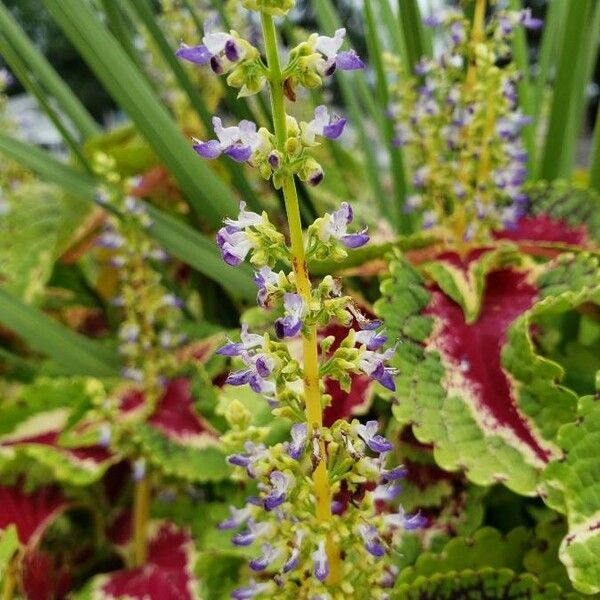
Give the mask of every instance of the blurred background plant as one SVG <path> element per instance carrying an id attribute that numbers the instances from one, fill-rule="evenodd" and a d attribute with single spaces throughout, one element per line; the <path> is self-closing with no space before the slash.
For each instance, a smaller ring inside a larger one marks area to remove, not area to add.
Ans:
<path id="1" fill-rule="evenodd" d="M 362 413 L 380 421 L 409 474 L 399 502 L 429 518 L 424 532 L 407 535 L 396 563 L 400 573 L 393 598 L 459 598 L 461 590 L 486 588 L 491 599 L 529 593 L 551 598 L 600 593 L 598 510 L 599 468 L 594 444 L 600 428 L 597 397 L 600 348 L 598 241 L 600 237 L 599 1 L 591 0 L 534 1 L 298 0 L 283 28 L 283 43 L 291 48 L 306 31 L 332 35 L 341 25 L 368 67 L 361 73 L 340 73 L 322 90 L 287 92 L 296 114 L 307 121 L 324 101 L 350 122 L 341 144 L 326 141 L 314 151 L 327 176 L 319 186 L 299 185 L 300 208 L 304 225 L 348 199 L 374 242 L 338 263 L 324 261 L 310 266 L 312 274 L 343 276 L 345 290 L 367 314 L 380 313 L 389 324 L 388 336 L 399 338 L 395 395 L 353 375 L 350 394 L 328 381 L 330 422 Z M 270 444 L 287 438 L 288 422 L 273 422 L 261 396 L 224 385 L 226 364 L 215 351 L 242 317 L 257 328 L 269 326 L 276 315 L 250 308 L 257 291 L 250 268 L 224 266 L 213 238 L 224 216 L 235 216 L 240 198 L 286 233 L 283 197 L 243 165 L 224 158 L 205 163 L 192 152 L 192 138 L 212 138 L 212 115 L 221 114 L 226 125 L 246 118 L 263 126 L 271 116 L 266 93 L 241 99 L 207 70 L 175 59 L 179 43 L 199 44 L 204 31 L 235 29 L 254 41 L 260 24 L 237 0 L 1 0 L 0 7 L 0 460 L 0 569 L 5 597 L 62 598 L 74 589 L 80 597 L 226 598 L 249 557 L 216 528 L 231 506 L 241 506 L 250 490 L 232 482 L 218 439 L 240 406 Z M 508 220 L 500 212 L 475 231 L 481 194 L 504 202 L 507 182 L 520 207 Z M 459 94 L 463 120 L 453 124 L 456 113 L 438 108 Z M 335 325 L 320 333 L 341 340 L 347 331 Z M 453 132 L 459 137 L 448 153 L 442 146 Z M 456 221 L 455 206 L 462 206 L 470 218 Z M 455 158 L 473 176 L 461 180 Z M 504 10 L 525 11 L 501 21 Z M 502 128 L 520 118 L 519 131 Z"/>

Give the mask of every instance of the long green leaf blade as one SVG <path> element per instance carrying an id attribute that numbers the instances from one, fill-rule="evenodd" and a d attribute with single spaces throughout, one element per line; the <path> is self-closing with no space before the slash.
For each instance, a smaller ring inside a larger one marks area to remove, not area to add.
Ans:
<path id="1" fill-rule="evenodd" d="M 228 268 L 221 260 L 214 241 L 204 236 L 185 224 L 155 208 L 150 208 L 154 225 L 148 229 L 148 234 L 162 244 L 167 251 L 205 275 L 222 285 L 235 295 L 248 300 L 254 299 L 256 291 L 249 267 Z M 92 203 L 99 182 L 92 176 L 79 171 L 57 160 L 48 153 L 30 145 L 0 134 L 0 152 L 39 174 L 44 179 L 58 185 L 74 197 Z"/>
<path id="2" fill-rule="evenodd" d="M 410 72 L 413 72 L 415 66 L 422 56 L 431 56 L 431 45 L 423 25 L 421 14 L 417 0 L 399 0 L 399 14 L 400 22 L 404 35 L 410 68 Z"/>
<path id="3" fill-rule="evenodd" d="M 0 288 L 0 322 L 9 329 L 17 334 L 27 342 L 30 347 L 50 357 L 57 363 L 71 373 L 101 377 L 108 377 L 118 374 L 118 360 L 115 352 L 99 344 L 72 331 L 36 309 L 25 304 Z"/>
<path id="4" fill-rule="evenodd" d="M 101 130 L 83 105 L 46 59 L 35 47 L 4 5 L 0 0 L 0 31 L 26 64 L 31 72 L 35 74 L 41 85 L 54 97 L 61 109 L 68 117 L 84 139 L 95 135 Z"/>
<path id="5" fill-rule="evenodd" d="M 237 207 L 233 197 L 226 186 L 203 161 L 197 157 L 184 137 L 145 79 L 113 37 L 103 26 L 90 6 L 78 0 L 44 0 L 51 14 L 112 96 L 129 115 L 149 142 L 157 155 L 174 176 L 191 206 L 214 226 L 218 225 L 224 215 L 234 213 Z"/>

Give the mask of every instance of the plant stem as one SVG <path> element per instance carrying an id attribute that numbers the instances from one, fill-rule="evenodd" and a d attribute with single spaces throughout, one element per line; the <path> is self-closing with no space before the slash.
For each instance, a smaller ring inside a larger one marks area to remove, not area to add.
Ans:
<path id="1" fill-rule="evenodd" d="M 151 485 L 147 472 L 144 477 L 135 483 L 133 526 L 134 530 L 134 547 L 133 562 L 136 567 L 145 564 L 147 557 L 147 531 L 150 509 Z"/>
<path id="2" fill-rule="evenodd" d="M 277 37 L 272 17 L 262 12 L 261 18 L 270 77 L 269 79 L 275 138 L 277 150 L 284 156 L 287 130 L 282 77 L 278 50 Z M 307 306 L 311 300 L 311 284 L 307 268 L 298 198 L 293 174 L 286 174 L 283 179 L 283 190 L 290 235 L 292 258 L 292 265 L 295 276 L 297 290 Z M 303 335 L 303 373 L 306 417 L 309 431 L 319 431 L 323 424 L 322 413 L 316 325 L 311 325 Z M 331 504 L 332 494 L 327 470 L 326 449 L 324 442 L 320 440 L 320 449 L 321 459 L 313 474 L 316 503 L 316 516 L 319 522 L 328 522 L 332 520 Z M 326 544 L 330 570 L 329 584 L 337 584 L 341 576 L 341 563 L 339 550 L 332 538 L 328 536 Z"/>
<path id="3" fill-rule="evenodd" d="M 2 600 L 12 600 L 15 592 L 17 581 L 16 573 L 17 569 L 17 565 L 18 557 L 16 553 L 10 561 L 6 569 L 2 589 Z"/>
<path id="4" fill-rule="evenodd" d="M 468 89 L 472 89 L 476 80 L 476 66 L 477 62 L 476 55 L 477 45 L 483 41 L 485 32 L 485 22 L 486 0 L 476 0 L 473 22 L 473 26 L 471 34 L 471 50 L 472 54 L 467 74 L 466 83 Z"/>

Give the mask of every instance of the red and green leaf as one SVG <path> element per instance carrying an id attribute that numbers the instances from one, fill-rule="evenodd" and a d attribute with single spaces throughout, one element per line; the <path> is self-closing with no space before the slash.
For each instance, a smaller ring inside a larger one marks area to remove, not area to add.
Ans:
<path id="1" fill-rule="evenodd" d="M 125 598 L 133 600 L 194 600 L 198 597 L 197 590 L 198 584 L 194 575 L 196 555 L 190 533 L 168 522 L 154 523 L 154 530 L 149 540 L 147 561 L 143 566 L 114 572 L 96 577 L 79 597 L 109 600 Z"/>
<path id="2" fill-rule="evenodd" d="M 94 436 L 80 435 L 73 429 L 73 417 L 83 416 L 79 412 L 97 401 L 105 393 L 98 380 L 84 379 L 40 379 L 23 389 L 16 401 L 0 409 L 0 461 L 9 462 L 21 454 L 49 468 L 57 480 L 78 485 L 87 485 L 97 480 L 116 459 L 104 448 L 96 444 Z"/>
<path id="3" fill-rule="evenodd" d="M 389 276 L 382 285 L 383 298 L 375 306 L 388 328 L 401 341 L 394 360 L 401 373 L 397 377 L 398 399 L 392 410 L 400 423 L 410 423 L 418 440 L 433 445 L 435 460 L 446 470 L 464 470 L 471 481 L 484 486 L 500 481 L 519 493 L 531 495 L 540 493 L 542 472 L 547 463 L 561 454 L 555 439 L 559 426 L 573 419 L 577 396 L 559 384 L 564 374 L 561 367 L 537 354 L 532 334 L 532 323 L 537 316 L 564 312 L 593 299 L 599 288 L 597 260 L 587 255 L 569 255 L 542 266 L 525 263 L 517 264 L 495 251 L 474 253 L 466 259 L 444 255 L 440 267 L 425 270 L 437 280 L 427 282 L 412 266 L 402 259 L 392 260 Z M 465 285 L 467 290 L 461 303 L 455 300 Z M 469 264 L 474 260 L 485 261 L 478 267 Z M 481 277 L 483 284 L 477 284 L 474 277 Z"/>

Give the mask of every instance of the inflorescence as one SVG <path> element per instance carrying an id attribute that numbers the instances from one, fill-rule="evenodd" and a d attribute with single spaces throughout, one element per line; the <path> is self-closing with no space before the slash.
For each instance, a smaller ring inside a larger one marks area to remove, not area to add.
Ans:
<path id="1" fill-rule="evenodd" d="M 351 597 L 387 598 L 397 573 L 393 558 L 401 532 L 423 526 L 422 516 L 408 515 L 394 504 L 405 469 L 393 465 L 391 443 L 380 433 L 377 421 L 366 422 L 339 420 L 329 427 L 322 425 L 322 411 L 332 399 L 324 392 L 324 378 L 335 380 L 348 392 L 352 374 L 364 373 L 393 392 L 395 370 L 387 364 L 393 353 L 380 321 L 368 320 L 342 291 L 340 282 L 329 275 L 313 286 L 309 280 L 306 266 L 310 261 L 339 259 L 370 241 L 366 229 L 354 231 L 351 205 L 344 201 L 336 211 L 319 218 L 303 233 L 299 221 L 294 177 L 315 186 L 324 178 L 323 169 L 310 153 L 322 138 L 339 139 L 347 121 L 330 113 L 326 106 L 316 107 L 312 121 L 299 123 L 284 110 L 284 96 L 293 102 L 297 87 L 314 88 L 337 70 L 362 69 L 363 63 L 354 51 L 342 51 L 346 30 L 340 29 L 331 37 L 314 34 L 290 51 L 287 65 L 281 69 L 272 17 L 286 15 L 295 3 L 291 0 L 244 0 L 244 7 L 261 13 L 267 62 L 258 49 L 235 33 L 207 32 L 199 46 L 182 45 L 177 56 L 226 75 L 228 84 L 240 90 L 240 96 L 254 95 L 268 85 L 272 96 L 274 131 L 245 120 L 227 128 L 217 116 L 213 120 L 216 139 L 195 141 L 194 150 L 206 160 L 223 155 L 256 168 L 261 176 L 284 190 L 290 228 L 291 245 L 265 214 L 249 211 L 242 201 L 237 219 L 226 219 L 216 238 L 224 261 L 234 267 L 247 260 L 255 267 L 258 306 L 275 311 L 273 333 L 255 334 L 244 323 L 239 339 L 229 341 L 217 352 L 231 359 L 235 368 L 226 380 L 232 386 L 246 385 L 266 399 L 275 416 L 293 420 L 289 442 L 266 446 L 263 431 L 250 425 L 251 417 L 239 402 L 231 403 L 226 415 L 232 428 L 222 439 L 233 451 L 228 460 L 235 468 L 234 478 L 255 481 L 256 491 L 242 508 L 231 507 L 231 515 L 220 527 L 233 532 L 233 544 L 256 549 L 248 567 L 255 573 L 248 584 L 232 592 L 233 599 L 274 598 L 329 600 Z M 315 332 L 335 319 L 349 328 L 347 337 L 333 350 L 334 338 L 317 339 Z M 303 358 L 296 357 L 291 339 L 302 337 Z"/>

